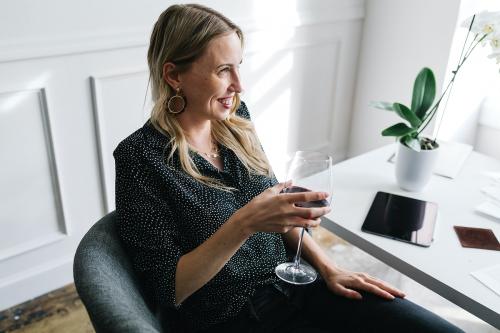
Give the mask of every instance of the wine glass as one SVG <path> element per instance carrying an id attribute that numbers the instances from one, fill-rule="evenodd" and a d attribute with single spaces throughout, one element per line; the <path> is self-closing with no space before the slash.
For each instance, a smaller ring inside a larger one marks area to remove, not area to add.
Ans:
<path id="1" fill-rule="evenodd" d="M 283 190 L 282 193 L 292 193 L 312 191 L 323 192 L 329 193 L 327 199 L 314 201 L 295 203 L 296 206 L 309 208 L 312 207 L 325 207 L 329 206 L 331 202 L 332 186 L 332 157 L 319 152 L 305 151 L 297 151 L 294 156 L 289 167 L 287 180 L 292 181 L 291 185 Z M 276 275 L 281 279 L 289 283 L 299 285 L 311 283 L 315 281 L 317 277 L 317 273 L 314 268 L 307 264 L 300 262 L 302 243 L 305 228 L 302 228 L 300 235 L 296 254 L 293 262 L 288 262 L 278 265 L 275 270 Z"/>

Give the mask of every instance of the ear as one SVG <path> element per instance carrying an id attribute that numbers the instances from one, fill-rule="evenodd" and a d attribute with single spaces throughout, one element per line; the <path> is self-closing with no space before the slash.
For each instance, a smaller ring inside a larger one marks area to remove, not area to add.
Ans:
<path id="1" fill-rule="evenodd" d="M 181 84 L 178 72 L 177 73 L 175 64 L 168 62 L 163 65 L 163 78 L 166 83 L 175 90 L 181 86 Z"/>

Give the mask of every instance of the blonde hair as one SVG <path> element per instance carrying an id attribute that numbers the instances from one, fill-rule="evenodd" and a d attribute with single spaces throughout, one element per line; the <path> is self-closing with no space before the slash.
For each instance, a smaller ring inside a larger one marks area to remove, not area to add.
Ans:
<path id="1" fill-rule="evenodd" d="M 163 65 L 169 61 L 176 65 L 175 70 L 181 72 L 189 70 L 191 64 L 202 55 L 210 41 L 215 38 L 228 33 L 235 32 L 240 39 L 243 47 L 243 34 L 240 28 L 219 12 L 201 5 L 193 4 L 173 5 L 167 8 L 160 16 L 154 26 L 151 37 L 147 56 L 150 73 L 150 80 L 154 105 L 151 114 L 151 121 L 155 128 L 170 137 L 171 150 L 168 154 L 169 161 L 178 150 L 181 167 L 189 175 L 206 185 L 224 190 L 234 190 L 215 179 L 201 174 L 194 163 L 189 153 L 189 145 L 175 114 L 169 113 L 166 107 L 168 99 L 176 93 L 172 87 L 166 83 L 163 77 Z M 233 106 L 227 119 L 220 121 L 212 121 L 212 134 L 214 139 L 232 150 L 250 173 L 267 176 L 271 176 L 272 172 L 268 161 L 262 149 L 253 125 L 249 120 L 236 116 L 236 111 L 240 105 L 239 95 L 235 94 Z"/>

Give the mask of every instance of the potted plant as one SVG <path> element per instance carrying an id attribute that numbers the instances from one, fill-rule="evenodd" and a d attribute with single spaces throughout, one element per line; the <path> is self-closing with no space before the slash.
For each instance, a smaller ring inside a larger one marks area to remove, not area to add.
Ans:
<path id="1" fill-rule="evenodd" d="M 413 191 L 421 191 L 429 181 L 438 155 L 439 145 L 436 140 L 437 132 L 433 138 L 426 137 L 422 133 L 434 118 L 444 98 L 448 98 L 457 74 L 477 45 L 484 44 L 488 41 L 494 52 L 488 57 L 495 57 L 500 64 L 500 12 L 482 12 L 466 20 L 461 26 L 467 27 L 468 31 L 456 69 L 452 72 L 452 76 L 446 87 L 435 103 L 436 83 L 433 71 L 426 67 L 419 72 L 414 83 L 411 103 L 410 107 L 398 102 L 393 103 L 383 102 L 376 102 L 370 103 L 373 107 L 394 112 L 404 120 L 383 130 L 381 135 L 395 137 L 398 145 L 396 157 L 396 177 L 398 185 L 404 190 Z M 474 34 L 474 38 L 468 43 L 470 34 Z"/>

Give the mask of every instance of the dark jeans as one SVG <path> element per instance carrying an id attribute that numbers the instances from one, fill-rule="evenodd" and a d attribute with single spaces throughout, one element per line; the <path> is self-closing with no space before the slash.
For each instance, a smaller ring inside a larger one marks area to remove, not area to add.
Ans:
<path id="1" fill-rule="evenodd" d="M 236 318 L 228 322 L 216 325 L 202 332 L 235 332 L 239 333 L 248 332 L 284 332 L 288 333 L 331 332 L 447 332 L 464 332 L 455 326 L 429 311 L 407 300 L 398 298 L 390 301 L 362 291 L 363 300 L 351 300 L 334 294 L 328 290 L 324 281 L 320 280 L 312 284 L 304 286 L 295 286 L 284 283 L 279 283 L 259 289 Z"/>

